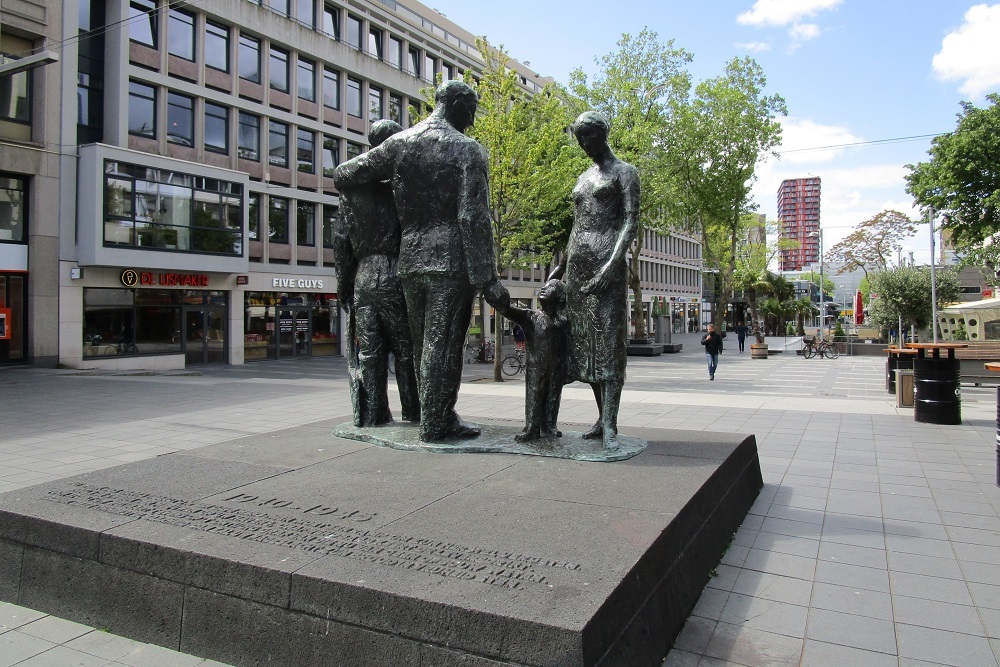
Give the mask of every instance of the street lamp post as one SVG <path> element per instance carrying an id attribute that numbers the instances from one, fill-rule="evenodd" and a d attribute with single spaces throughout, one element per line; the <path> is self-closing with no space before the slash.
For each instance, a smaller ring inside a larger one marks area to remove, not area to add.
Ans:
<path id="1" fill-rule="evenodd" d="M 826 318 L 826 308 L 824 294 L 824 272 L 823 249 L 823 241 L 822 228 L 820 227 L 817 231 L 808 233 L 809 237 L 818 238 L 819 242 L 820 278 L 819 290 L 820 314 L 819 339 L 823 341 L 823 330 Z"/>

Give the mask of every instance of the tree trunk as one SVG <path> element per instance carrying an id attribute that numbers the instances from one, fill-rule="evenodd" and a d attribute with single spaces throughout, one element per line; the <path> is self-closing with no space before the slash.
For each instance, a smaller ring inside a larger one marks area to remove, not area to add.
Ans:
<path id="1" fill-rule="evenodd" d="M 748 288 L 747 293 L 752 323 L 752 335 L 754 336 L 756 343 L 761 344 L 765 342 L 759 319 L 757 307 L 757 297 L 755 288 Z"/>

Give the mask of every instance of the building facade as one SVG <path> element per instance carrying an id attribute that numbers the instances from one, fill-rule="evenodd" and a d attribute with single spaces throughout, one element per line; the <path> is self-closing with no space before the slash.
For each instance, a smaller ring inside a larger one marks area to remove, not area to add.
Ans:
<path id="1" fill-rule="evenodd" d="M 787 179 L 782 182 L 777 194 L 777 214 L 780 226 L 782 240 L 791 240 L 797 242 L 797 247 L 784 248 L 780 251 L 779 264 L 779 271 L 801 271 L 805 266 L 819 261 L 820 241 L 819 237 L 821 200 L 821 179 L 816 176 L 807 178 Z"/>
<path id="2" fill-rule="evenodd" d="M 367 151 L 367 132 L 373 121 L 388 117 L 407 127 L 432 81 L 480 74 L 482 63 L 472 34 L 414 0 L 198 0 L 89 0 L 85 2 L 20 1 L 4 4 L 0 46 L 4 59 L 33 57 L 51 46 L 58 56 L 0 84 L 0 305 L 0 362 L 72 367 L 168 369 L 197 364 L 340 354 L 344 345 L 332 248 L 339 198 L 331 179 L 339 162 Z M 649 267 L 672 266 L 675 272 L 652 267 L 646 280 L 673 279 L 680 293 L 688 294 L 683 262 L 647 253 Z M 507 276 L 512 296 L 532 306 L 543 277 L 540 269 Z M 535 93 L 551 80 L 512 60 L 523 88 Z"/>

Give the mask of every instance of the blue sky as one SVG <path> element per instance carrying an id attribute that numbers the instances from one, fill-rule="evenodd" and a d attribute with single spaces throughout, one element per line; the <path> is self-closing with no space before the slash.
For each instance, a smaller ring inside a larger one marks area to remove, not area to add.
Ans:
<path id="1" fill-rule="evenodd" d="M 953 131 L 962 99 L 983 106 L 985 94 L 1000 90 L 1000 5 L 956 0 L 715 0 L 704 2 L 665 0 L 640 2 L 635 0 L 554 2 L 518 0 L 490 4 L 465 0 L 424 0 L 455 23 L 506 48 L 515 59 L 529 61 L 536 72 L 566 83 L 570 70 L 581 66 L 587 73 L 595 72 L 594 57 L 615 51 L 621 33 L 637 33 L 646 26 L 694 54 L 691 71 L 696 81 L 722 74 L 725 63 L 733 57 L 751 55 L 761 64 L 768 79 L 767 94 L 781 94 L 788 104 L 781 158 L 761 165 L 754 195 L 760 211 L 775 217 L 777 188 L 783 178 L 817 175 L 823 179 L 822 223 L 826 248 L 850 232 L 854 225 L 889 207 L 918 216 L 904 187 L 905 164 L 925 160 L 931 139 L 925 138 L 827 150 L 801 150 L 835 145 L 888 140 Z M 906 245 L 920 264 L 929 259 L 929 233 L 926 225 Z"/>

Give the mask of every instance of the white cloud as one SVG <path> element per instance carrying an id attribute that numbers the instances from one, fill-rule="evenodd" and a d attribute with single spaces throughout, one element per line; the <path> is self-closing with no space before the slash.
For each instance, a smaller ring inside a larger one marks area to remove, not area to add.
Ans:
<path id="1" fill-rule="evenodd" d="M 842 0 L 757 0 L 749 11 L 738 15 L 737 22 L 744 25 L 763 26 L 784 26 L 798 23 L 803 19 L 833 8 L 841 4 Z"/>
<path id="2" fill-rule="evenodd" d="M 861 142 L 864 139 L 852 133 L 846 127 L 831 125 L 823 125 L 807 119 L 800 120 L 788 118 L 782 121 L 782 144 L 779 149 L 782 164 L 814 164 L 830 162 L 842 152 L 843 148 L 826 148 Z M 821 150 L 804 150 L 806 149 L 823 149 Z"/>
<path id="3" fill-rule="evenodd" d="M 982 4 L 971 7 L 965 14 L 963 24 L 943 38 L 941 49 L 932 59 L 932 69 L 939 79 L 946 81 L 961 80 L 960 92 L 974 98 L 989 92 L 1000 84 L 1000 4 L 989 6 Z"/>
<path id="4" fill-rule="evenodd" d="M 821 31 L 818 25 L 814 24 L 800 24 L 796 23 L 789 30 L 789 34 L 795 41 L 800 42 L 811 40 L 819 36 Z"/>
<path id="5" fill-rule="evenodd" d="M 735 45 L 737 49 L 740 49 L 748 52 L 752 52 L 756 53 L 769 51 L 771 48 L 770 44 L 763 42 L 746 42 L 742 43 L 738 43 Z"/>

